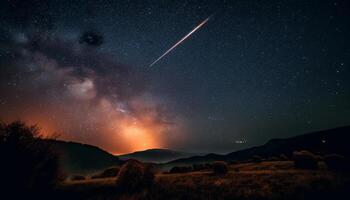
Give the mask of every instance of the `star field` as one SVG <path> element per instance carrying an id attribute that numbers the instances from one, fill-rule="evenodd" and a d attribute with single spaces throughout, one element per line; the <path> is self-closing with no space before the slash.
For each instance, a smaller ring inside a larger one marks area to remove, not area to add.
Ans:
<path id="1" fill-rule="evenodd" d="M 126 152 L 142 148 L 163 147 L 188 151 L 224 153 L 264 143 L 273 138 L 283 137 L 350 124 L 350 39 L 350 3 L 342 0 L 312 1 L 259 1 L 255 0 L 225 1 L 194 1 L 190 0 L 168 1 L 148 1 L 134 0 L 110 1 L 106 0 L 92 1 L 73 0 L 69 1 L 50 0 L 43 3 L 36 0 L 24 1 L 5 1 L 0 3 L 0 119 L 5 120 L 21 119 L 42 125 L 44 130 L 61 132 L 63 139 L 94 144 L 115 153 Z M 197 25 L 212 14 L 212 19 L 150 69 L 151 63 Z M 136 136 L 147 142 L 128 148 Z"/>

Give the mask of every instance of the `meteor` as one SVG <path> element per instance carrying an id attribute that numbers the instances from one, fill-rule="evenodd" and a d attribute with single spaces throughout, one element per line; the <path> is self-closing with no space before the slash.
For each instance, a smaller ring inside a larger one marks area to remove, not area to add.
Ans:
<path id="1" fill-rule="evenodd" d="M 180 44 L 185 40 L 191 35 L 195 32 L 205 24 L 206 24 L 211 17 L 213 15 L 211 15 L 198 25 L 186 35 L 180 40 L 169 49 L 157 59 L 148 66 L 151 67 L 155 64 L 165 56 L 169 53 Z"/>

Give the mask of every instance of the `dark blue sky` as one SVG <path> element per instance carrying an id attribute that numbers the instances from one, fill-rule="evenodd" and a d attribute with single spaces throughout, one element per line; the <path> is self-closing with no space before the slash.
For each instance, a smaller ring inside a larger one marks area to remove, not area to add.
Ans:
<path id="1" fill-rule="evenodd" d="M 135 116 L 139 115 L 135 107 L 128 105 L 138 96 L 148 96 L 157 111 L 157 120 L 176 126 L 161 132 L 165 147 L 190 151 L 213 152 L 227 152 L 263 143 L 272 138 L 283 137 L 350 124 L 350 38 L 350 6 L 348 1 L 335 0 L 331 1 L 294 1 L 290 0 L 276 1 L 243 0 L 231 1 L 132 1 L 65 1 L 51 0 L 47 4 L 36 1 L 15 1 L 15 3 L 1 3 L 1 31 L 4 38 L 0 43 L 4 48 L 0 51 L 1 73 L 12 75 L 1 76 L 1 92 L 9 95 L 1 95 L 0 99 L 2 103 L 0 110 L 5 112 L 0 117 L 7 119 L 9 114 L 17 119 L 27 115 L 15 108 L 25 100 L 11 101 L 17 95 L 22 96 L 21 90 L 13 89 L 13 82 L 20 82 L 18 76 L 24 70 L 7 67 L 24 58 L 10 58 L 16 46 L 21 45 L 21 39 L 27 42 L 32 40 L 32 35 L 49 38 L 28 49 L 31 53 L 53 51 L 44 55 L 59 63 L 57 69 L 73 66 L 76 77 L 82 84 L 86 79 L 92 80 L 97 89 L 89 102 L 89 107 L 79 112 L 78 107 L 70 108 L 68 112 L 79 113 L 66 122 L 67 115 L 58 112 L 57 119 L 64 122 L 58 124 L 69 127 L 62 130 L 75 132 L 75 136 L 66 138 L 98 145 L 108 150 L 117 152 L 120 144 L 106 144 L 104 140 L 94 141 L 98 135 L 85 132 L 97 131 L 95 126 L 88 128 L 83 124 L 78 128 L 74 125 L 67 125 L 71 121 L 78 120 L 86 121 L 80 112 L 96 112 L 92 108 L 98 99 L 105 98 L 111 103 L 115 95 L 120 105 Z M 148 65 L 201 22 L 212 14 L 214 15 L 205 25 L 169 54 L 152 67 Z M 54 95 L 36 88 L 34 93 L 39 97 L 45 95 L 43 102 L 52 102 L 52 96 L 60 96 L 61 88 L 49 83 L 45 91 L 56 91 Z M 96 45 L 79 40 L 83 33 L 89 31 L 103 38 L 100 44 Z M 77 58 L 69 58 L 68 52 L 72 51 L 79 46 L 88 49 Z M 60 104 L 67 105 L 70 100 L 59 100 Z M 30 78 L 23 83 L 32 83 L 38 80 Z M 119 76 L 104 78 L 117 71 Z M 56 112 L 52 106 L 47 106 L 51 114 Z M 242 140 L 247 142 L 243 144 L 236 143 Z M 29 86 L 25 91 L 32 91 Z"/>

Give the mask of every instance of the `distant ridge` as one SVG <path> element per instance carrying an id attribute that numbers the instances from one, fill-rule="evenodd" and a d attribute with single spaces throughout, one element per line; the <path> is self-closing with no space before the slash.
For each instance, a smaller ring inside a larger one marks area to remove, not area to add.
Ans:
<path id="1" fill-rule="evenodd" d="M 311 151 L 315 153 L 324 154 L 336 153 L 345 156 L 350 156 L 350 145 L 349 141 L 350 137 L 350 126 L 341 127 L 327 130 L 314 132 L 283 139 L 272 139 L 263 145 L 250 148 L 230 153 L 225 155 L 213 154 L 208 154 L 204 156 L 196 156 L 188 158 L 184 158 L 168 162 L 164 166 L 187 165 L 198 163 L 203 163 L 212 162 L 218 160 L 229 161 L 240 160 L 244 160 L 252 158 L 252 156 L 257 155 L 264 157 L 280 156 L 278 155 L 283 154 L 291 156 L 292 152 L 296 150 L 307 150 Z"/>
<path id="2" fill-rule="evenodd" d="M 171 161 L 177 159 L 190 157 L 192 156 L 199 155 L 201 154 L 190 153 L 178 151 L 176 151 L 168 149 L 147 149 L 149 150 L 133 152 L 129 154 L 119 155 L 119 158 L 123 160 L 130 159 L 134 159 L 138 160 L 142 162 L 163 163 Z"/>
<path id="3" fill-rule="evenodd" d="M 65 172 L 69 174 L 84 174 L 93 173 L 97 171 L 103 170 L 111 166 L 117 165 L 121 165 L 122 161 L 117 157 L 103 150 L 98 147 L 91 145 L 74 142 L 68 142 L 56 140 L 46 140 L 51 144 L 55 151 L 57 151 L 60 155 L 60 162 Z"/>
<path id="4" fill-rule="evenodd" d="M 95 146 L 73 142 L 68 142 L 56 140 L 44 140 L 51 144 L 56 151 L 60 153 L 61 157 L 61 164 L 64 170 L 69 174 L 89 174 L 106 169 L 111 166 L 120 165 L 127 159 L 136 159 L 142 162 L 148 162 L 159 163 L 162 169 L 169 168 L 173 166 L 184 165 L 189 165 L 201 163 L 209 163 L 217 160 L 230 161 L 251 159 L 255 154 L 265 158 L 276 156 L 283 154 L 290 156 L 294 150 L 308 150 L 318 154 L 325 154 L 336 153 L 345 156 L 350 157 L 350 149 L 349 145 L 350 133 L 350 126 L 346 126 L 337 128 L 309 133 L 288 138 L 280 139 L 271 139 L 266 144 L 238 151 L 223 155 L 211 153 L 206 155 L 169 150 L 170 149 L 153 149 L 115 156 Z"/>

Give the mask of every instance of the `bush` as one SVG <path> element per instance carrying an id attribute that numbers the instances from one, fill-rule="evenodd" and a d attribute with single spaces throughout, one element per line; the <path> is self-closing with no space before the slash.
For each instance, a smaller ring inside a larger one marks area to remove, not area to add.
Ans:
<path id="1" fill-rule="evenodd" d="M 198 171 L 206 169 L 204 164 L 193 164 L 192 168 L 193 170 L 194 171 Z"/>
<path id="2" fill-rule="evenodd" d="M 213 173 L 217 175 L 221 175 L 229 173 L 228 172 L 228 166 L 226 162 L 222 161 L 215 161 L 213 164 Z"/>
<path id="3" fill-rule="evenodd" d="M 213 168 L 213 164 L 211 163 L 206 163 L 205 166 L 206 169 L 212 169 Z"/>
<path id="4" fill-rule="evenodd" d="M 20 121 L 17 121 L 9 124 L 0 123 L 0 156 L 3 161 L 0 165 L 0 182 L 2 190 L 7 191 L 15 189 L 18 193 L 15 194 L 23 195 L 22 191 L 29 191 L 43 195 L 44 191 L 49 191 L 54 186 L 63 179 L 62 174 L 59 168 L 59 156 L 52 149 L 49 143 L 47 142 L 39 136 L 39 128 L 36 126 L 28 126 L 24 123 Z"/>
<path id="5" fill-rule="evenodd" d="M 350 169 L 350 165 L 349 160 L 348 160 L 343 156 L 335 154 L 330 154 L 332 155 L 328 155 L 324 156 L 324 160 L 327 165 L 328 169 L 333 170 L 340 170 L 338 171 L 348 170 Z"/>
<path id="6" fill-rule="evenodd" d="M 155 176 L 155 169 L 154 165 L 150 164 L 144 164 L 143 167 L 144 173 L 143 177 L 143 181 L 146 186 L 149 186 L 153 184 Z"/>
<path id="7" fill-rule="evenodd" d="M 120 170 L 120 168 L 118 167 L 111 167 L 105 170 L 101 173 L 93 176 L 91 177 L 92 179 L 103 178 L 117 177 Z"/>
<path id="8" fill-rule="evenodd" d="M 119 189 L 123 192 L 132 192 L 140 190 L 145 187 L 148 186 L 153 183 L 154 177 L 154 171 L 152 166 L 150 165 L 144 165 L 140 162 L 135 160 L 129 160 L 120 169 L 116 183 Z"/>
<path id="9" fill-rule="evenodd" d="M 70 178 L 72 179 L 70 180 L 74 181 L 85 180 L 86 178 L 84 176 L 80 175 L 76 175 Z"/>
<path id="10" fill-rule="evenodd" d="M 323 161 L 325 159 L 320 155 L 315 155 L 315 159 L 318 161 Z"/>
<path id="11" fill-rule="evenodd" d="M 278 157 L 280 157 L 280 159 L 286 161 L 290 159 L 284 154 L 282 154 Z"/>
<path id="12" fill-rule="evenodd" d="M 172 168 L 171 169 L 169 172 L 170 173 L 184 173 L 191 172 L 192 170 L 192 168 L 188 166 L 176 166 Z"/>
<path id="13" fill-rule="evenodd" d="M 271 161 L 279 161 L 281 159 L 278 157 L 276 157 L 272 156 L 274 157 L 269 157 L 268 160 Z"/>
<path id="14" fill-rule="evenodd" d="M 256 163 L 259 163 L 263 161 L 263 158 L 257 155 L 255 155 L 252 157 L 252 161 Z"/>
<path id="15" fill-rule="evenodd" d="M 231 165 L 235 165 L 240 163 L 240 162 L 236 160 L 233 160 L 228 163 Z"/>
<path id="16" fill-rule="evenodd" d="M 314 155 L 310 152 L 305 150 L 301 151 L 297 151 L 293 152 L 292 160 L 294 161 L 294 164 L 296 168 L 305 169 L 317 169 L 318 167 L 318 162 Z"/>

